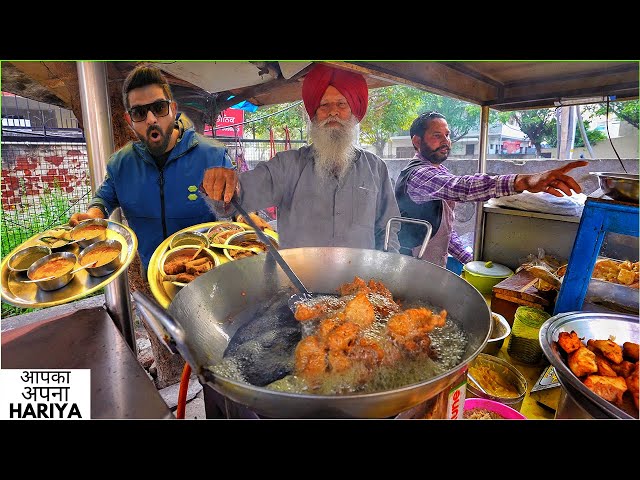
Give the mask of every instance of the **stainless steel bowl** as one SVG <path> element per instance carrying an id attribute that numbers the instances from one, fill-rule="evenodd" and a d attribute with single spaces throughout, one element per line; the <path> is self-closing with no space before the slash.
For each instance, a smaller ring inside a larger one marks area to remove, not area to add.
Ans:
<path id="1" fill-rule="evenodd" d="M 568 312 L 556 315 L 550 318 L 541 326 L 539 334 L 539 341 L 544 354 L 556 371 L 559 381 L 571 399 L 593 418 L 608 419 L 612 418 L 625 419 L 633 419 L 634 417 L 596 394 L 586 387 L 580 379 L 576 377 L 564 361 L 563 353 L 557 344 L 559 333 L 575 331 L 579 337 L 585 341 L 589 339 L 604 339 L 615 338 L 615 342 L 622 345 L 625 341 L 639 343 L 640 332 L 638 316 L 608 313 L 582 312 Z M 559 410 L 555 416 L 559 419 L 562 415 Z"/>
<path id="2" fill-rule="evenodd" d="M 471 380 L 467 384 L 467 397 L 478 397 L 493 400 L 505 404 L 518 411 L 521 407 L 528 388 L 527 380 L 517 368 L 505 360 L 491 355 L 480 353 L 473 361 L 469 363 L 469 367 L 484 367 L 496 375 L 503 381 L 512 386 L 517 390 L 518 396 L 513 397 L 503 396 L 497 394 L 493 395 L 494 390 L 486 390 L 490 387 L 486 384 L 481 385 L 487 393 L 482 392 Z M 483 378 L 475 378 L 482 384 Z"/>
<path id="3" fill-rule="evenodd" d="M 482 352 L 483 353 L 491 355 L 497 355 L 503 345 L 505 340 L 511 334 L 511 327 L 505 317 L 492 311 L 492 325 L 491 336 Z"/>
<path id="4" fill-rule="evenodd" d="M 38 260 L 31 265 L 27 271 L 27 275 L 30 280 L 33 280 L 33 275 L 36 270 L 43 265 L 49 262 L 61 258 L 70 259 L 69 268 L 56 272 L 57 276 L 53 279 L 36 281 L 34 282 L 38 288 L 47 291 L 57 290 L 67 285 L 74 277 L 76 273 L 70 273 L 73 271 L 77 261 L 77 256 L 71 252 L 54 252 Z"/>
<path id="5" fill-rule="evenodd" d="M 640 183 L 638 174 L 633 174 L 609 172 L 590 172 L 590 174 L 598 177 L 599 182 L 599 186 L 605 194 L 615 200 L 633 203 L 639 203 L 639 185 Z"/>
<path id="6" fill-rule="evenodd" d="M 90 276 L 95 277 L 101 277 L 112 273 L 118 269 L 122 264 L 121 254 L 122 252 L 122 245 L 118 240 L 110 239 L 109 240 L 99 241 L 92 244 L 83 250 L 81 254 L 78 257 L 78 263 L 82 266 L 92 262 L 96 252 L 101 249 L 112 249 L 117 250 L 118 253 L 116 257 L 106 263 L 98 262 L 97 266 L 85 268 Z"/>
<path id="7" fill-rule="evenodd" d="M 71 230 L 70 236 L 72 240 L 85 239 L 77 242 L 80 248 L 85 248 L 94 243 L 99 241 L 103 241 L 107 239 L 107 234 L 108 222 L 106 219 L 94 218 L 81 221 Z M 96 233 L 96 230 L 84 230 L 95 225 L 102 227 L 104 227 L 104 229 Z"/>
<path id="8" fill-rule="evenodd" d="M 14 272 L 27 272 L 30 266 L 38 260 L 52 253 L 51 249 L 49 247 L 42 245 L 36 245 L 21 249 L 12 255 L 7 264 L 8 269 Z"/>
<path id="9" fill-rule="evenodd" d="M 229 237 L 224 244 L 239 245 L 243 242 L 247 241 L 256 242 L 261 245 L 263 245 L 266 253 L 267 246 L 262 242 L 261 242 L 254 230 L 248 230 L 246 231 L 239 232 Z M 264 233 L 271 239 L 276 248 L 279 248 L 279 244 L 276 238 L 270 233 L 265 231 Z M 230 260 L 234 260 L 238 257 L 233 257 L 230 253 L 230 249 L 224 249 L 224 255 Z M 256 254 L 248 252 L 252 256 Z"/>
<path id="10" fill-rule="evenodd" d="M 175 258 L 183 255 L 191 257 L 195 254 L 199 247 L 187 245 L 179 246 L 168 250 L 162 257 L 159 264 L 159 270 L 164 278 L 167 274 L 164 269 L 165 264 Z M 207 248 L 203 248 L 197 258 L 207 257 L 213 261 L 213 269 L 220 265 L 220 260 L 217 254 Z M 173 285 L 180 287 L 184 287 L 187 283 L 175 281 L 172 281 Z"/>
<path id="11" fill-rule="evenodd" d="M 185 232 L 179 233 L 173 236 L 170 242 L 169 248 L 173 249 L 180 246 L 193 246 L 198 247 L 203 246 L 208 249 L 209 243 L 209 239 L 205 234 L 198 232 L 192 231 L 194 232 Z"/>

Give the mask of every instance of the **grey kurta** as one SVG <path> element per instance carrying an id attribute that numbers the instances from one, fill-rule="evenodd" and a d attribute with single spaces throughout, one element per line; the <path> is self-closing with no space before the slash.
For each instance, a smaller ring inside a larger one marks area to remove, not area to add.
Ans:
<path id="1" fill-rule="evenodd" d="M 311 146 L 301 148 L 277 153 L 271 160 L 259 163 L 254 169 L 239 174 L 240 192 L 240 202 L 247 211 L 253 211 L 273 206 L 277 206 L 277 224 L 280 248 L 324 246 L 336 246 L 383 250 L 386 224 L 389 218 L 400 215 L 386 164 L 377 155 L 357 147 L 357 157 L 341 186 L 334 179 L 322 181 L 315 173 Z M 397 235 L 399 224 L 393 223 L 389 241 L 389 251 L 397 252 L 399 247 Z"/>

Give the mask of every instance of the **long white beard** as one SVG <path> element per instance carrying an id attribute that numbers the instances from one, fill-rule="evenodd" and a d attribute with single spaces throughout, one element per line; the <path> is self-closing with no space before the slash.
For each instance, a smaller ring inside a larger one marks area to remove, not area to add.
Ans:
<path id="1" fill-rule="evenodd" d="M 309 134 L 314 151 L 315 163 L 315 171 L 323 180 L 336 179 L 341 182 L 346 175 L 353 162 L 355 150 L 354 146 L 357 138 L 357 119 L 353 115 L 347 122 L 340 119 L 327 119 L 321 122 L 314 119 L 311 123 Z M 342 127 L 326 126 L 329 120 L 339 122 Z"/>

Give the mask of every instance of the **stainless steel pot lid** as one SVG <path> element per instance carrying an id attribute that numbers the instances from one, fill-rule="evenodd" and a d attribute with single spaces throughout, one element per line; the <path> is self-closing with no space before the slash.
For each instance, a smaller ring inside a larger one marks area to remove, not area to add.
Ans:
<path id="1" fill-rule="evenodd" d="M 507 277 L 515 273 L 509 267 L 489 261 L 472 261 L 467 263 L 463 267 L 464 270 L 477 275 L 493 277 Z"/>

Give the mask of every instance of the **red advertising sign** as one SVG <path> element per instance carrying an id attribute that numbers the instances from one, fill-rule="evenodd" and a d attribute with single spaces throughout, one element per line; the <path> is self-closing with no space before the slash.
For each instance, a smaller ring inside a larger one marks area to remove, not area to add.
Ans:
<path id="1" fill-rule="evenodd" d="M 243 125 L 237 125 L 244 122 L 244 110 L 229 108 L 220 113 L 216 120 L 215 136 L 218 137 L 222 136 L 227 137 L 243 136 Z M 210 125 L 205 124 L 204 133 L 207 136 L 213 136 L 212 129 Z M 232 125 L 236 125 L 235 132 Z"/>

